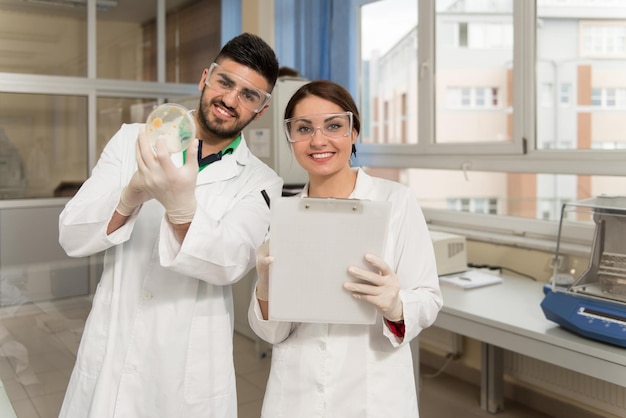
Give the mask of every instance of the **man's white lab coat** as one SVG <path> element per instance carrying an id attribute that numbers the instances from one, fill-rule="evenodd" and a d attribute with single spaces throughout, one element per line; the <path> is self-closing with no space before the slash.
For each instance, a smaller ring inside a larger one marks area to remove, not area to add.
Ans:
<path id="1" fill-rule="evenodd" d="M 134 212 L 123 227 L 107 236 L 107 225 L 118 203 L 121 191 L 136 170 L 135 146 L 140 124 L 124 125 L 107 145 L 92 175 L 61 213 L 59 223 L 60 243 L 70 256 L 81 257 L 105 251 L 104 270 L 96 291 L 60 416 L 73 418 L 98 417 L 152 418 L 157 417 L 204 417 L 237 418 L 237 408 L 232 350 L 233 314 L 231 284 L 237 281 L 254 265 L 256 250 L 268 231 L 269 209 L 260 192 L 265 189 L 271 198 L 281 195 L 282 181 L 273 171 L 250 153 L 243 139 L 232 155 L 210 165 L 198 174 L 196 193 L 198 208 L 182 246 L 177 240 L 160 204 L 153 200 L 146 202 L 140 210 Z M 171 156 L 175 162 L 182 165 L 182 153 Z"/>
<path id="2" fill-rule="evenodd" d="M 379 254 L 396 273 L 400 281 L 405 327 L 404 339 L 400 339 L 391 332 L 379 313 L 375 325 L 352 325 L 263 321 L 257 299 L 253 293 L 249 311 L 249 319 L 252 329 L 263 339 L 273 344 L 271 369 L 264 400 L 262 418 L 418 418 L 418 412 L 410 342 L 423 329 L 432 325 L 442 304 L 432 242 L 421 210 L 412 192 L 406 187 L 397 183 L 369 176 L 359 169 L 355 188 L 350 198 L 392 202 L 392 207 L 385 254 Z M 320 300 L 320 309 L 325 304 Z"/>

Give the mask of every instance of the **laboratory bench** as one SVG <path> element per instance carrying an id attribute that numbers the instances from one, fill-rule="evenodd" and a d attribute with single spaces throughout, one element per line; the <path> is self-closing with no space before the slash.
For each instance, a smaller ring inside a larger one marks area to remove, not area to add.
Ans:
<path id="1" fill-rule="evenodd" d="M 493 414 L 503 409 L 503 350 L 508 350 L 611 383 L 626 387 L 626 352 L 624 348 L 579 336 L 546 319 L 540 306 L 544 296 L 542 283 L 523 278 L 504 276 L 502 283 L 471 289 L 464 289 L 442 284 L 444 305 L 434 325 L 440 328 L 477 340 L 481 342 L 481 407 Z"/>

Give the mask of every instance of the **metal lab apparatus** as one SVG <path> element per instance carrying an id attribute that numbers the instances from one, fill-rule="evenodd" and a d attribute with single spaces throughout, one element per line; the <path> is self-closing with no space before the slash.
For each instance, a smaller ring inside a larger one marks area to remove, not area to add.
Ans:
<path id="1" fill-rule="evenodd" d="M 589 251 L 583 251 L 584 268 L 579 273 L 572 269 L 564 272 L 559 270 L 559 263 L 555 261 L 554 274 L 550 284 L 544 287 L 545 296 L 541 304 L 545 317 L 565 328 L 586 337 L 621 346 L 626 347 L 626 196 L 608 196 L 604 195 L 565 204 L 562 209 L 555 260 L 562 260 L 567 257 L 559 251 L 564 245 L 565 237 L 583 237 L 586 229 L 591 235 L 591 245 Z"/>

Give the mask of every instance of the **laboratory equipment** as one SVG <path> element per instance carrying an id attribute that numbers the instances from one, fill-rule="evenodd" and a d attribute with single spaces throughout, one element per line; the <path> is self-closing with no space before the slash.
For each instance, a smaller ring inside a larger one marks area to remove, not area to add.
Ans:
<path id="1" fill-rule="evenodd" d="M 468 270 L 467 262 L 466 239 L 464 236 L 445 232 L 430 230 L 430 235 L 434 250 L 438 275 L 441 276 L 462 272 Z"/>
<path id="2" fill-rule="evenodd" d="M 166 103 L 157 107 L 151 112 L 146 121 L 146 129 L 148 137 L 152 146 L 156 146 L 157 141 L 161 141 L 165 145 L 171 154 L 183 151 L 187 148 L 191 139 L 195 138 L 196 132 L 196 128 L 195 121 L 191 113 L 188 109 L 181 105 L 173 103 Z"/>
<path id="3" fill-rule="evenodd" d="M 621 346 L 626 348 L 626 196 L 607 196 L 603 195 L 565 204 L 562 209 L 554 265 L 554 273 L 550 283 L 544 286 L 544 298 L 541 304 L 545 317 L 567 329 L 586 337 Z M 587 267 L 579 272 L 574 268 L 560 266 L 562 261 L 575 256 L 560 253 L 566 239 L 570 242 L 585 242 L 585 234 L 589 234 L 587 242 L 591 242 L 591 247 L 584 251 L 578 250 L 577 258 Z"/>
<path id="4" fill-rule="evenodd" d="M 284 195 L 290 195 L 292 190 L 299 191 L 308 179 L 306 172 L 297 162 L 292 152 L 291 146 L 286 138 L 283 124 L 285 107 L 295 91 L 309 81 L 303 78 L 286 77 L 278 79 L 272 93 L 271 103 L 261 116 L 248 125 L 245 132 L 246 141 L 253 154 L 275 170 L 284 181 Z"/>

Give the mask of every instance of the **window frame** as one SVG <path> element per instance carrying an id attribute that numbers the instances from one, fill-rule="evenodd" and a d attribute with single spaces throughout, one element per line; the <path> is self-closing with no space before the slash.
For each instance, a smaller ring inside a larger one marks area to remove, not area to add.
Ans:
<path id="1" fill-rule="evenodd" d="M 419 127 L 417 144 L 398 144 L 360 143 L 357 163 L 363 166 L 393 168 L 414 168 L 525 173 L 618 176 L 626 176 L 626 151 L 616 150 L 605 151 L 597 150 L 535 150 L 537 139 L 535 134 L 536 86 L 535 70 L 536 60 L 536 2 L 513 2 L 514 45 L 513 106 L 514 112 L 513 141 L 508 144 L 485 142 L 466 144 L 453 143 L 437 144 L 432 141 L 435 136 L 435 73 L 434 62 L 435 6 L 436 0 L 423 0 L 418 3 L 420 20 L 418 27 L 418 89 Z M 360 5 L 368 3 L 363 0 Z"/>
<path id="2" fill-rule="evenodd" d="M 163 103 L 168 97 L 178 97 L 198 94 L 198 84 L 186 83 L 170 83 L 165 81 L 165 28 L 166 0 L 158 0 L 155 4 L 157 20 L 157 81 L 137 81 L 97 78 L 96 34 L 97 30 L 97 13 L 96 0 L 87 0 L 86 8 L 87 38 L 86 46 L 87 66 L 87 77 L 82 77 L 39 75 L 0 72 L 0 93 L 17 93 L 74 96 L 87 97 L 87 174 L 89 176 L 98 159 L 97 151 L 97 99 L 105 97 L 136 98 L 153 98 L 159 103 Z M 223 8 L 223 14 L 228 21 L 232 21 L 232 10 L 238 10 L 232 6 Z M 30 198 L 25 200 L 36 202 L 42 198 Z"/>
<path id="3" fill-rule="evenodd" d="M 420 0 L 418 4 L 419 15 L 418 34 L 418 140 L 416 144 L 359 143 L 357 164 L 367 167 L 433 169 L 496 172 L 578 175 L 626 176 L 626 150 L 536 150 L 536 71 L 537 1 L 513 2 L 514 47 L 513 54 L 513 140 L 506 144 L 484 142 L 467 144 L 456 143 L 434 144 L 435 128 L 435 44 L 436 0 Z M 505 216 L 463 213 L 446 210 L 424 209 L 427 220 L 432 228 L 458 232 L 475 239 L 553 251 L 556 244 L 558 222 Z M 581 242 L 577 237 L 562 237 L 573 243 Z"/>

